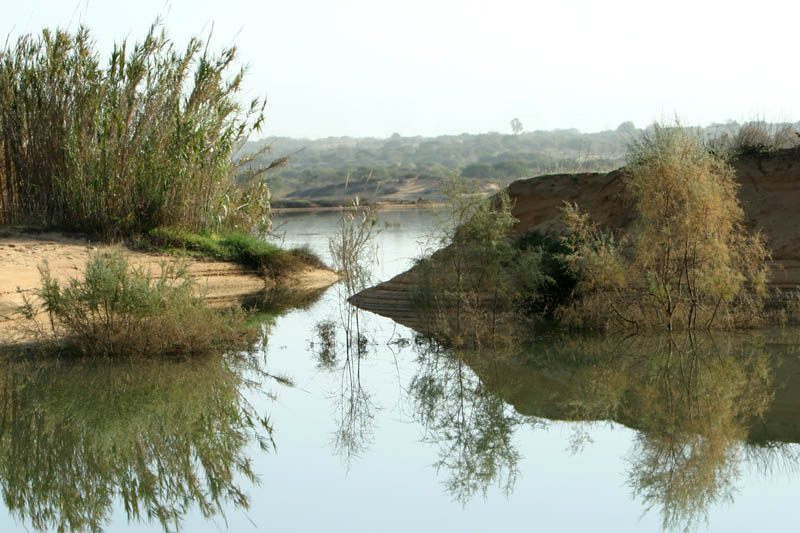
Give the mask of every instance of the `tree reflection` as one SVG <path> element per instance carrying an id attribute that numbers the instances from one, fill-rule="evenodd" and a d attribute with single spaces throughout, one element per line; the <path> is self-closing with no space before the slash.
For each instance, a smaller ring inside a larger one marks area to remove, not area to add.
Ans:
<path id="1" fill-rule="evenodd" d="M 751 427 L 764 416 L 772 400 L 773 362 L 756 338 L 745 339 L 721 335 L 697 336 L 691 332 L 685 336 L 639 337 L 573 340 L 555 345 L 545 358 L 548 367 L 561 358 L 575 368 L 557 400 L 571 419 L 581 421 L 614 420 L 637 430 L 629 460 L 628 482 L 635 497 L 640 498 L 648 509 L 660 508 L 664 529 L 693 528 L 705 519 L 711 505 L 720 501 L 731 500 L 742 463 L 758 454 L 763 445 L 747 443 Z"/>
<path id="2" fill-rule="evenodd" d="M 333 440 L 335 453 L 341 456 L 347 467 L 357 457 L 367 450 L 372 441 L 374 426 L 374 413 L 378 408 L 369 391 L 362 385 L 362 362 L 368 355 L 370 344 L 366 334 L 361 329 L 358 309 L 340 298 L 340 322 L 325 320 L 318 322 L 314 328 L 316 340 L 311 342 L 311 348 L 317 359 L 319 368 L 326 371 L 339 374 L 339 383 L 337 389 L 331 393 L 336 424 Z"/>
<path id="3" fill-rule="evenodd" d="M 732 500 L 734 482 L 738 478 L 750 422 L 763 416 L 770 402 L 772 377 L 766 353 L 756 348 L 748 353 L 735 353 L 730 344 L 723 345 L 724 340 L 705 339 L 706 343 L 698 343 L 693 334 L 681 339 L 669 338 L 652 357 L 651 366 L 640 377 L 631 391 L 627 409 L 640 430 L 630 456 L 631 466 L 629 481 L 635 495 L 639 496 L 648 507 L 660 507 L 665 530 L 680 527 L 691 528 L 706 517 L 710 505 L 721 500 Z"/>
<path id="4" fill-rule="evenodd" d="M 461 356 L 474 356 L 475 353 L 452 354 L 439 348 L 434 343 L 417 342 L 419 350 L 419 371 L 412 380 L 409 389 L 416 419 L 423 425 L 425 433 L 424 440 L 439 445 L 439 458 L 435 464 L 438 471 L 446 471 L 445 487 L 455 500 L 464 504 L 477 494 L 486 495 L 489 487 L 496 484 L 505 494 L 510 494 L 517 479 L 520 454 L 513 442 L 514 432 L 518 425 L 533 420 L 520 415 L 478 377 Z M 473 366 L 480 365 L 479 360 L 473 357 L 471 361 Z"/>
<path id="5" fill-rule="evenodd" d="M 753 435 L 781 436 L 766 417 L 774 396 L 773 376 L 776 362 L 758 336 L 738 337 L 708 334 L 699 337 L 692 333 L 685 336 L 576 338 L 541 343 L 526 351 L 511 353 L 442 350 L 433 343 L 419 343 L 419 370 L 409 388 L 416 419 L 425 427 L 425 439 L 440 446 L 436 467 L 449 473 L 445 485 L 457 501 L 464 502 L 495 484 L 507 493 L 513 490 L 521 455 L 512 438 L 520 424 L 540 424 L 546 419 L 570 420 L 577 429 L 574 445 L 581 447 L 593 422 L 612 420 L 637 430 L 629 457 L 628 482 L 635 497 L 661 513 L 664 529 L 691 528 L 704 521 L 712 504 L 732 498 L 742 464 L 757 462 L 765 470 L 778 463 L 782 470 L 797 463 L 797 448 Z"/>
<path id="6" fill-rule="evenodd" d="M 0 361 L 0 475 L 4 500 L 11 513 L 38 530 L 101 530 L 109 520 L 116 500 L 121 500 L 129 520 L 157 521 L 166 529 L 179 529 L 182 519 L 195 505 L 205 518 L 222 513 L 227 505 L 247 509 L 249 500 L 240 483 L 256 481 L 245 447 L 254 440 L 264 450 L 273 448 L 272 429 L 267 418 L 260 416 L 242 395 L 248 383 L 244 376 L 260 370 L 256 360 L 243 354 L 202 358 L 186 362 L 164 361 L 108 362 L 24 361 L 5 358 Z"/>

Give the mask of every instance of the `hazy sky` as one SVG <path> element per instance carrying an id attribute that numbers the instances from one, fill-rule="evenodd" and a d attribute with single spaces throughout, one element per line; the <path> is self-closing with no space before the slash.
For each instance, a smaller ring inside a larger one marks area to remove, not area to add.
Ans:
<path id="1" fill-rule="evenodd" d="M 94 0 L 4 0 L 0 20 L 0 32 L 13 37 L 45 27 L 88 25 L 105 54 L 113 41 L 126 36 L 139 40 L 160 13 L 171 36 L 182 45 L 193 35 L 206 35 L 213 24 L 213 45 L 237 44 L 242 62 L 250 65 L 246 94 L 268 96 L 268 120 L 263 134 L 301 137 L 350 136 L 427 135 L 510 131 L 509 120 L 518 116 L 527 130 L 575 127 L 587 132 L 611 128 L 628 119 L 641 126 L 676 114 L 691 125 L 763 117 L 770 120 L 800 120 L 799 1 L 692 1 L 458 0 L 215 0 L 141 0 L 118 2 Z"/>

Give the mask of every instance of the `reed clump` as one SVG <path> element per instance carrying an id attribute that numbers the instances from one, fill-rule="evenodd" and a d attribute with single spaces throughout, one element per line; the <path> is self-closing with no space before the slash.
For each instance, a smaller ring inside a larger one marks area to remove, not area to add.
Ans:
<path id="1" fill-rule="evenodd" d="M 259 130 L 263 120 L 264 101 L 257 99 L 244 108 L 237 102 L 245 70 L 232 71 L 237 55 L 235 47 L 226 48 L 216 55 L 202 39 L 193 38 L 180 50 L 156 20 L 143 41 L 131 46 L 126 40 L 116 45 L 106 65 L 102 64 L 89 30 L 83 27 L 74 32 L 45 30 L 38 36 L 26 35 L 0 51 L 0 223 L 28 223 L 84 232 L 103 238 L 126 237 L 164 225 L 200 229 L 226 227 L 249 231 L 268 227 L 269 193 L 250 157 L 237 184 L 232 177 L 237 164 L 231 156 L 253 131 Z"/>

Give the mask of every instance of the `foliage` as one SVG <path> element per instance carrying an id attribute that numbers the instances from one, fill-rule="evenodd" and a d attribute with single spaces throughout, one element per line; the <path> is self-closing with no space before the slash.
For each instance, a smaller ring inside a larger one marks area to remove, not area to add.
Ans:
<path id="1" fill-rule="evenodd" d="M 631 145 L 625 180 L 625 189 L 635 216 L 633 225 L 618 236 L 597 227 L 573 205 L 564 207 L 563 216 L 567 228 L 568 262 L 579 279 L 577 292 L 582 298 L 572 310 L 575 318 L 595 323 L 613 321 L 638 327 L 729 327 L 757 317 L 766 288 L 768 256 L 760 234 L 750 234 L 746 231 L 744 214 L 739 204 L 733 169 L 719 153 L 710 152 L 695 133 L 677 125 L 672 127 L 656 125 L 650 133 Z"/>
<path id="2" fill-rule="evenodd" d="M 258 168 L 249 167 L 242 187 L 235 186 L 231 178 L 235 165 L 231 156 L 262 123 L 264 103 L 255 99 L 247 110 L 237 102 L 244 71 L 228 75 L 236 59 L 236 47 L 225 48 L 217 56 L 209 51 L 208 44 L 193 37 L 182 52 L 155 23 L 142 42 L 131 47 L 125 40 L 116 45 L 106 66 L 102 66 L 90 33 L 85 27 L 73 32 L 44 30 L 39 38 L 28 34 L 0 52 L 0 215 L 6 223 L 31 222 L 86 232 L 103 237 L 127 236 L 163 225 L 178 225 L 198 229 L 226 226 L 246 231 L 268 227 L 269 191 L 257 178 Z"/>
<path id="3" fill-rule="evenodd" d="M 263 273 L 272 277 L 279 277 L 305 266 L 326 268 L 321 259 L 307 247 L 299 247 L 288 251 L 255 236 L 235 231 L 216 233 L 207 232 L 199 233 L 173 228 L 161 227 L 152 230 L 139 239 L 138 246 L 146 248 L 154 247 L 160 252 L 184 254 L 195 257 L 238 263 L 259 270 Z"/>
<path id="4" fill-rule="evenodd" d="M 367 287 L 371 280 L 371 256 L 374 252 L 374 234 L 376 230 L 375 211 L 374 207 L 362 207 L 357 196 L 352 202 L 350 206 L 341 210 L 340 222 L 340 231 L 329 239 L 329 249 L 333 262 L 334 269 L 339 272 L 342 277 L 347 297 Z"/>
<path id="5" fill-rule="evenodd" d="M 250 153 L 269 145 L 278 154 L 289 156 L 288 164 L 271 175 L 269 181 L 276 205 L 287 206 L 296 205 L 303 200 L 321 205 L 345 205 L 354 192 L 365 201 L 394 201 L 391 195 L 412 182 L 418 192 L 413 200 L 439 201 L 442 181 L 454 176 L 476 179 L 484 186 L 491 183 L 502 186 L 516 179 L 565 172 L 607 172 L 624 164 L 626 148 L 632 137 L 645 132 L 627 120 L 614 129 L 593 133 L 583 133 L 574 129 L 522 132 L 516 135 L 496 133 L 403 137 L 396 134 L 386 139 L 372 138 L 332 137 L 317 140 L 274 137 L 248 143 L 242 151 Z M 739 122 L 710 124 L 702 130 L 701 136 L 717 149 L 737 154 L 745 151 L 742 147 L 764 144 L 769 150 L 796 146 L 800 141 L 795 132 L 800 130 L 800 123 L 767 123 L 763 121 Z M 763 129 L 768 138 L 756 141 L 748 140 L 754 127 Z M 350 178 L 347 189 L 342 186 L 348 173 Z M 266 165 L 267 155 L 255 158 Z"/>
<path id="6" fill-rule="evenodd" d="M 715 149 L 729 152 L 734 155 L 768 152 L 777 150 L 794 148 L 800 145 L 800 124 L 780 123 L 769 123 L 763 120 L 754 120 L 741 124 L 735 123 L 726 128 L 719 134 L 710 138 L 710 145 Z"/>
<path id="7" fill-rule="evenodd" d="M 428 332 L 455 345 L 488 343 L 497 344 L 510 340 L 508 328 L 513 326 L 515 311 L 526 306 L 529 310 L 536 294 L 552 281 L 543 268 L 544 254 L 540 247 L 515 247 L 512 242 L 511 231 L 516 220 L 511 213 L 511 201 L 505 191 L 491 199 L 485 199 L 464 187 L 463 183 L 454 182 L 450 191 L 446 218 L 442 221 L 443 231 L 441 242 L 443 249 L 418 263 L 412 303 L 424 317 Z"/>
<path id="8" fill-rule="evenodd" d="M 244 328 L 244 314 L 234 310 L 223 311 L 207 308 L 183 266 L 164 263 L 158 276 L 129 265 L 124 255 L 117 253 L 105 255 L 95 254 L 90 257 L 82 280 L 73 278 L 63 285 L 53 277 L 46 263 L 41 267 L 42 286 L 38 293 L 49 316 L 52 335 L 56 338 L 63 336 L 67 339 L 67 350 L 85 356 L 129 357 L 142 356 L 152 357 L 196 354 L 247 346 L 254 339 L 256 332 L 251 328 Z M 36 316 L 30 302 L 27 315 Z"/>

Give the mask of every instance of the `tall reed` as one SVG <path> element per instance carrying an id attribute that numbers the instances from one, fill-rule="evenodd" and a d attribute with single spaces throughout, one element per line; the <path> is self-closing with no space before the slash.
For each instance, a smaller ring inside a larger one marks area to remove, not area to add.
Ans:
<path id="1" fill-rule="evenodd" d="M 106 66 L 102 64 L 89 30 L 83 27 L 74 32 L 44 30 L 39 36 L 25 35 L 0 51 L 0 223 L 35 223 L 91 233 L 103 237 L 123 236 L 163 225 L 176 225 L 196 229 L 227 225 L 247 229 L 268 223 L 269 192 L 253 171 L 244 187 L 236 186 L 232 178 L 236 165 L 231 155 L 263 121 L 264 101 L 255 98 L 246 109 L 237 102 L 245 69 L 231 73 L 237 54 L 234 46 L 212 54 L 207 43 L 195 37 L 180 51 L 156 20 L 143 41 L 132 46 L 126 41 L 116 44 Z"/>

